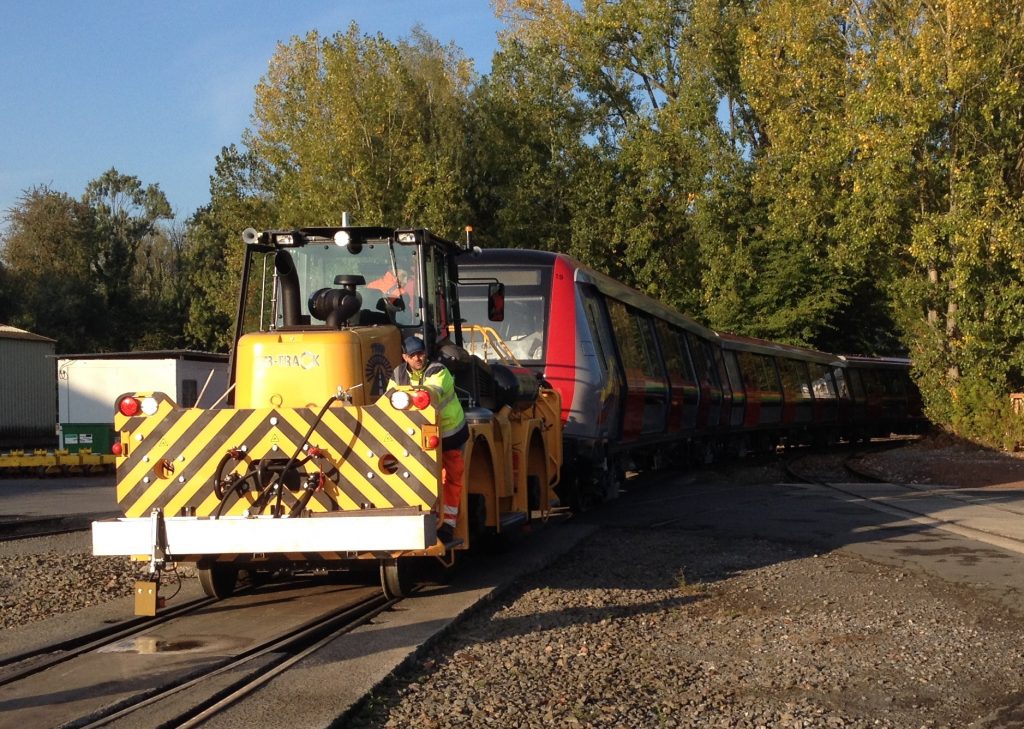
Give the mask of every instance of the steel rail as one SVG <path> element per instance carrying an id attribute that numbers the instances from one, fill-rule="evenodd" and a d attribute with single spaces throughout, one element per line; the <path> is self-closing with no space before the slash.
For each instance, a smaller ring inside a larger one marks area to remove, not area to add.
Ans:
<path id="1" fill-rule="evenodd" d="M 164 722 L 165 726 L 173 726 L 179 729 L 198 725 L 248 695 L 295 663 L 340 636 L 363 624 L 400 600 L 388 599 L 379 593 L 354 605 L 350 605 L 251 648 L 203 673 L 166 686 L 129 703 L 111 707 L 86 718 L 84 723 L 74 723 L 80 729 L 94 729 L 129 716 L 135 712 L 209 680 L 214 677 L 236 670 L 248 663 L 272 653 L 281 652 L 282 656 L 258 667 L 197 705 L 180 712 L 175 719 Z M 289 656 L 289 650 L 299 650 Z"/>
<path id="2" fill-rule="evenodd" d="M 214 598 L 199 598 L 165 610 L 155 617 L 142 617 L 132 618 L 124 624 L 100 629 L 87 634 L 4 658 L 0 662 L 0 687 L 44 671 L 73 659 L 83 654 L 93 651 L 197 610 L 215 602 Z M 32 662 L 22 667 L 17 664 Z M 44 656 L 41 660 L 33 660 Z"/>

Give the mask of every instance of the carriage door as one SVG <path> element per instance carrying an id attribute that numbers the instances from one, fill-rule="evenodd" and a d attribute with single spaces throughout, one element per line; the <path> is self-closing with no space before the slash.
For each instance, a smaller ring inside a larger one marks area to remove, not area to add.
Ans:
<path id="1" fill-rule="evenodd" d="M 637 440 L 643 433 L 660 432 L 665 428 L 668 400 L 668 388 L 659 359 L 655 360 L 654 337 L 649 318 L 622 302 L 608 297 L 607 308 L 614 333 L 626 386 L 622 434 L 625 441 Z"/>

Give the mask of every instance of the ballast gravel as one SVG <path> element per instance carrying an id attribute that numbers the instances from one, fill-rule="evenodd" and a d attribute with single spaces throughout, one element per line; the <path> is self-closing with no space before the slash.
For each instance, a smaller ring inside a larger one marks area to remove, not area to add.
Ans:
<path id="1" fill-rule="evenodd" d="M 68 613 L 132 595 L 134 581 L 141 573 L 138 564 L 121 557 L 94 557 L 91 553 L 91 532 L 84 531 L 59 535 L 0 542 L 0 628 L 6 629 L 19 627 L 54 616 Z"/>
<path id="2" fill-rule="evenodd" d="M 1009 717 L 1004 707 L 1024 703 L 1024 653 L 1020 617 L 984 600 L 969 589 L 839 553 L 803 556 L 784 545 L 757 540 L 716 539 L 668 529 L 604 529 L 543 573 L 530 577 L 499 602 L 484 608 L 369 698 L 345 727 L 738 727 L 751 729 L 841 727 L 939 728 L 1021 726 L 1021 716 Z"/>

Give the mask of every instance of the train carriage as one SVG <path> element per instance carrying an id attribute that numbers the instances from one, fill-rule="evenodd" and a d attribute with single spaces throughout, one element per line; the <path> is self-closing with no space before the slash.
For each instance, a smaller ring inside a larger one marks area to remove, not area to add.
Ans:
<path id="1" fill-rule="evenodd" d="M 564 255 L 539 251 L 496 249 L 460 262 L 460 279 L 493 278 L 505 284 L 506 319 L 497 330 L 522 365 L 531 368 L 561 393 L 569 479 L 564 477 L 560 491 L 575 506 L 616 495 L 624 468 L 658 466 L 672 450 L 664 445 L 680 442 L 705 442 L 707 434 L 729 430 L 733 415 L 733 398 L 727 382 L 723 388 L 724 368 L 716 358 L 717 338 L 712 331 L 643 294 Z M 460 296 L 464 317 L 471 322 L 485 322 L 483 300 L 467 291 Z M 519 342 L 531 342 L 529 349 Z"/>
<path id="2" fill-rule="evenodd" d="M 839 415 L 836 389 L 831 366 L 835 359 L 833 355 L 805 348 L 779 344 L 722 332 L 720 338 L 727 360 L 735 358 L 747 400 L 743 438 L 748 438 L 753 433 L 769 431 L 773 437 L 791 443 L 802 443 L 834 439 L 838 434 Z"/>
<path id="3" fill-rule="evenodd" d="M 873 437 L 883 437 L 891 433 L 921 433 L 927 428 L 927 421 L 923 413 L 923 402 L 919 391 L 910 376 L 910 360 L 903 358 L 844 355 L 839 358 L 836 367 L 845 376 L 846 384 L 842 391 L 848 400 L 845 404 L 847 428 L 857 439 L 867 439 Z"/>
<path id="4" fill-rule="evenodd" d="M 459 263 L 462 278 L 492 278 L 506 282 L 506 319 L 498 329 L 519 364 L 532 369 L 561 393 L 568 478 L 563 478 L 560 494 L 577 508 L 615 495 L 623 469 L 655 467 L 680 454 L 707 463 L 723 453 L 738 454 L 786 444 L 821 443 L 918 428 L 907 360 L 847 357 L 710 330 L 655 300 L 562 254 L 522 249 L 495 249 Z M 464 316 L 471 322 L 484 322 L 484 302 L 467 291 L 462 297 Z"/>

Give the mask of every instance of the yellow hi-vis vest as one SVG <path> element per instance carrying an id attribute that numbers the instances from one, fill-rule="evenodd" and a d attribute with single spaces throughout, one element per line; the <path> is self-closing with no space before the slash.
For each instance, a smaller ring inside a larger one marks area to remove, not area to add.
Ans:
<path id="1" fill-rule="evenodd" d="M 419 387 L 433 391 L 436 406 L 440 413 L 440 425 L 443 438 L 448 438 L 458 433 L 465 426 L 465 415 L 461 404 L 456 396 L 453 376 L 443 364 L 431 362 L 420 372 L 412 371 L 404 362 L 395 369 L 388 386 L 389 391 L 399 385 Z"/>

